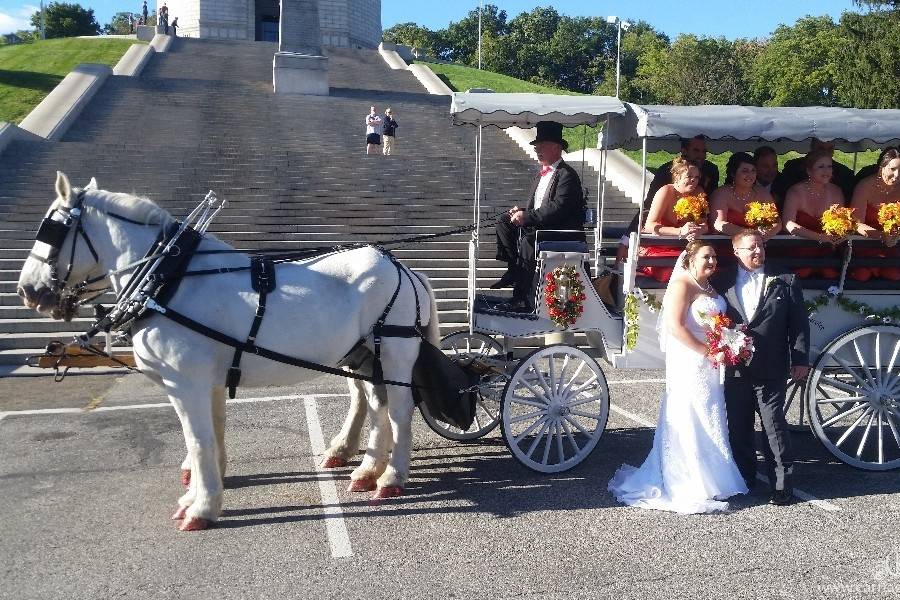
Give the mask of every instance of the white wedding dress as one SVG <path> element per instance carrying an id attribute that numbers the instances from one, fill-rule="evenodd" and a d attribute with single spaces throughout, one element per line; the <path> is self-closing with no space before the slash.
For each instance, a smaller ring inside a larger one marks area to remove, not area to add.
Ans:
<path id="1" fill-rule="evenodd" d="M 608 484 L 609 491 L 622 503 L 643 508 L 671 511 L 684 514 L 713 512 L 728 509 L 728 504 L 722 500 L 737 494 L 747 493 L 747 487 L 734 461 L 728 439 L 728 429 L 724 397 L 724 387 L 719 378 L 719 373 L 705 357 L 688 348 L 670 334 L 666 342 L 666 391 L 662 400 L 652 448 L 641 468 L 622 464 Z M 685 317 L 685 326 L 698 340 L 705 341 L 706 330 L 699 320 L 700 312 L 724 312 L 726 305 L 723 298 L 700 295 L 691 305 Z"/>

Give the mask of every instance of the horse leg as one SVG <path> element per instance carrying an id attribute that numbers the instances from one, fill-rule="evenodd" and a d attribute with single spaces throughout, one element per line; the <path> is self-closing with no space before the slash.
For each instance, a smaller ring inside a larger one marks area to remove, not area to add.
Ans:
<path id="1" fill-rule="evenodd" d="M 227 454 L 224 439 L 224 435 L 226 419 L 226 406 L 225 391 L 224 387 L 215 387 L 213 390 L 212 404 L 213 414 L 213 418 L 219 455 L 219 465 L 221 475 L 224 481 L 227 464 Z M 188 451 L 181 465 L 181 483 L 186 488 L 190 487 L 191 477 L 191 467 L 192 461 L 190 451 Z"/>
<path id="2" fill-rule="evenodd" d="M 351 474 L 351 483 L 348 491 L 371 491 L 377 488 L 377 479 L 385 470 L 392 442 L 385 404 L 386 392 L 384 385 L 377 386 L 366 383 L 370 429 L 367 450 L 361 463 Z"/>
<path id="3" fill-rule="evenodd" d="M 410 460 L 412 440 L 412 419 L 414 403 L 411 387 L 391 386 L 387 405 L 391 425 L 393 450 L 386 468 L 377 481 L 377 489 L 374 498 L 383 498 L 401 496 L 409 476 Z M 411 382 L 413 364 L 418 354 L 418 340 L 394 338 L 383 345 L 383 367 L 385 379 Z"/>
<path id="4" fill-rule="evenodd" d="M 322 468 L 336 468 L 345 466 L 358 450 L 359 446 L 362 427 L 366 416 L 366 393 L 364 382 L 355 379 L 347 378 L 350 395 L 350 408 L 340 431 L 331 441 L 322 463 Z"/>
<path id="5" fill-rule="evenodd" d="M 220 513 L 222 500 L 222 479 L 219 464 L 216 430 L 213 417 L 213 393 L 211 388 L 202 389 L 180 389 L 171 393 L 170 398 L 181 418 L 186 442 L 191 458 L 191 478 L 189 490 L 178 500 L 179 508 L 173 519 L 183 518 L 179 529 L 183 531 L 206 529 L 216 520 Z M 182 396 L 191 396 L 186 402 Z"/>
<path id="6" fill-rule="evenodd" d="M 225 388 L 222 386 L 214 386 L 212 392 L 212 415 L 216 441 L 216 447 L 220 476 L 224 482 L 227 465 L 227 453 L 225 444 L 226 402 Z"/>

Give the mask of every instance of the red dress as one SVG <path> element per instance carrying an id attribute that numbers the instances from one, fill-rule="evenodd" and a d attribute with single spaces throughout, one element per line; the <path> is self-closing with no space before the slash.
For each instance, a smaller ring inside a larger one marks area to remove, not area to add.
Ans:
<path id="1" fill-rule="evenodd" d="M 749 229 L 753 229 L 745 221 L 746 213 L 733 210 L 729 208 L 726 214 L 726 220 L 730 223 L 737 226 Z"/>
<path id="2" fill-rule="evenodd" d="M 678 247 L 650 246 L 641 245 L 638 254 L 639 257 L 678 257 L 681 253 L 682 249 Z M 638 272 L 646 276 L 651 277 L 661 282 L 667 282 L 671 276 L 674 267 L 650 266 L 646 266 L 638 268 Z M 679 225 L 669 220 L 667 214 L 661 218 L 660 223 L 662 226 L 673 227 L 679 227 Z"/>
<path id="3" fill-rule="evenodd" d="M 849 272 L 849 276 L 856 281 L 864 282 L 870 280 L 873 276 L 893 281 L 900 281 L 900 267 L 856 267 Z M 853 255 L 858 257 L 873 258 L 891 258 L 900 256 L 900 248 L 896 247 L 891 248 L 885 247 L 854 248 Z M 878 222 L 878 213 L 880 205 L 868 204 L 866 209 L 865 224 L 877 230 L 881 230 L 881 226 Z"/>
<path id="4" fill-rule="evenodd" d="M 834 255 L 834 249 L 828 245 L 824 247 L 806 247 L 792 248 L 788 251 L 790 256 L 801 257 L 830 257 Z M 826 267 L 821 268 L 795 268 L 793 269 L 797 276 L 801 278 L 807 278 L 816 273 L 821 277 L 827 279 L 836 279 L 840 276 L 840 272 L 834 268 Z M 796 223 L 807 229 L 822 233 L 822 227 L 820 219 L 799 210 L 796 216 Z"/>

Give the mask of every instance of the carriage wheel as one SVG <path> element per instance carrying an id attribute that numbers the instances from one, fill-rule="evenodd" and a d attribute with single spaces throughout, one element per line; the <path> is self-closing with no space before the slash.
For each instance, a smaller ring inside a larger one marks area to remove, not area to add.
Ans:
<path id="1" fill-rule="evenodd" d="M 475 409 L 475 418 L 469 429 L 461 430 L 436 419 L 430 414 L 424 402 L 419 405 L 419 409 L 425 421 L 433 431 L 445 438 L 458 441 L 464 441 L 477 439 L 491 432 L 500 422 L 500 400 L 506 380 L 505 376 L 497 374 L 488 374 L 481 377 Z M 479 333 L 470 333 L 466 330 L 449 334 L 441 339 L 441 349 L 449 352 L 450 359 L 458 360 L 501 355 L 503 351 L 502 345 L 492 337 Z"/>
<path id="2" fill-rule="evenodd" d="M 809 426 L 805 399 L 806 393 L 806 381 L 797 381 L 792 379 L 787 382 L 787 390 L 784 408 L 784 413 L 789 427 L 792 431 L 799 432 L 809 432 Z"/>
<path id="3" fill-rule="evenodd" d="M 609 396 L 607 383 L 602 370 L 595 360 L 578 348 L 562 345 L 555 345 L 536 350 L 521 361 L 504 389 L 501 409 L 503 438 L 513 455 L 526 467 L 542 473 L 560 472 L 573 468 L 584 460 L 595 448 L 606 426 L 609 412 Z"/>
<path id="4" fill-rule="evenodd" d="M 806 392 L 810 422 L 814 432 L 827 449 L 841 461 L 854 467 L 867 470 L 887 470 L 900 468 L 900 327 L 888 325 L 862 326 L 839 336 L 825 348 L 813 368 Z"/>

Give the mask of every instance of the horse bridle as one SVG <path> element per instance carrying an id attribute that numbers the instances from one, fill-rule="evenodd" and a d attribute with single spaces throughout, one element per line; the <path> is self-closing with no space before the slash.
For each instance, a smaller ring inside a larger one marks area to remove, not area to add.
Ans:
<path id="1" fill-rule="evenodd" d="M 69 209 L 57 208 L 51 209 L 41 222 L 35 237 L 36 241 L 46 244 L 50 249 L 46 257 L 40 255 L 32 251 L 28 256 L 49 265 L 51 282 L 54 292 L 62 296 L 71 275 L 77 244 L 79 237 L 83 239 L 95 262 L 99 264 L 99 257 L 94 246 L 82 225 L 83 206 L 85 194 L 85 190 L 78 190 L 74 205 Z M 74 235 L 64 278 L 59 276 L 59 255 L 69 234 L 74 229 Z M 79 285 L 75 288 L 82 288 L 87 284 L 87 280 Z M 61 215 L 61 220 L 54 219 L 54 215 Z M 74 296 L 78 296 L 77 291 Z"/>

